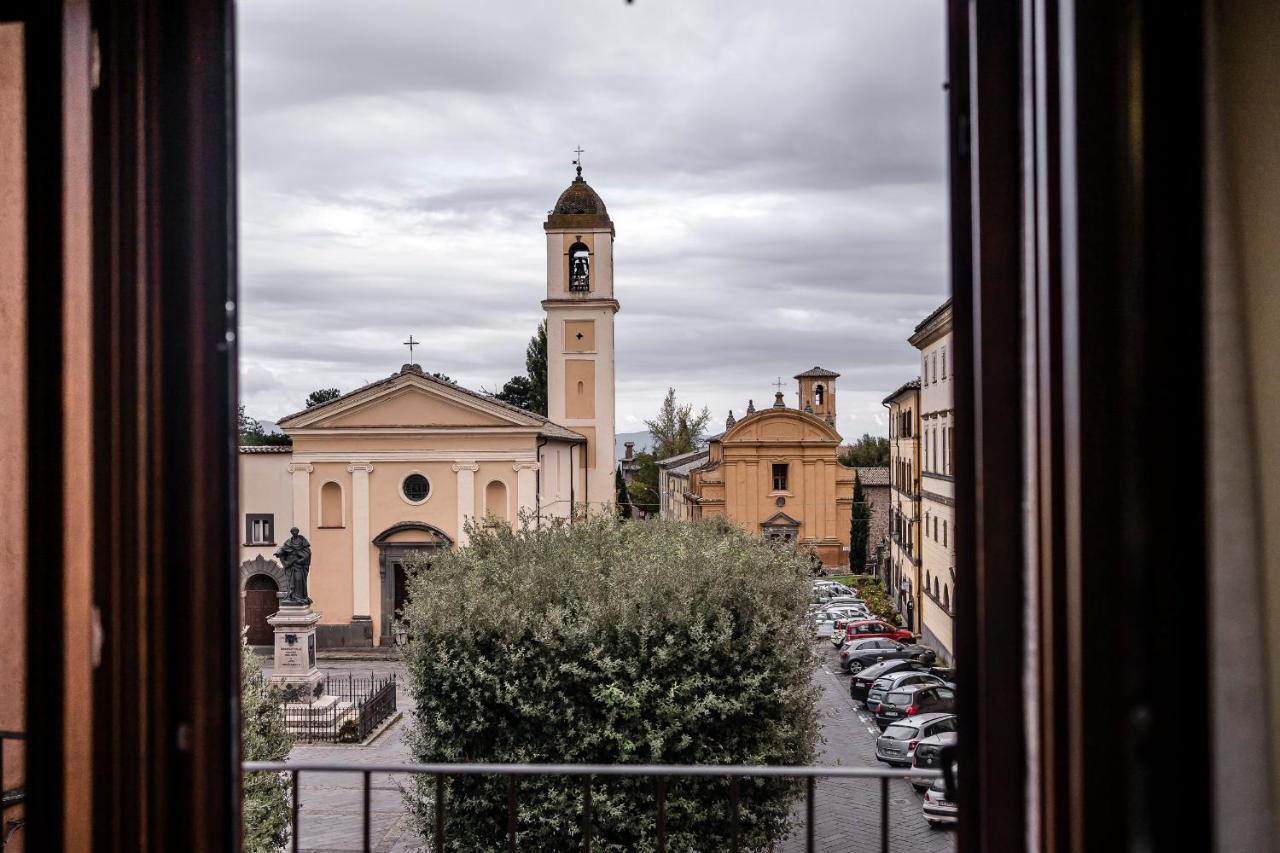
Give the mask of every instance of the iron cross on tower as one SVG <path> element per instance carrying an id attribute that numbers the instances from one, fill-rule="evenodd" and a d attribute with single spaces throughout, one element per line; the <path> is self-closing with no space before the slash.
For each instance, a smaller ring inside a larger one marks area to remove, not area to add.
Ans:
<path id="1" fill-rule="evenodd" d="M 773 384 L 779 392 L 781 392 L 785 384 L 779 376 L 777 381 Z"/>
<path id="2" fill-rule="evenodd" d="M 411 333 L 408 340 L 402 344 L 409 348 L 409 360 L 412 365 L 413 362 L 413 353 L 414 347 L 420 344 L 420 342 L 415 341 Z"/>
<path id="3" fill-rule="evenodd" d="M 574 149 L 574 152 L 577 156 L 573 162 L 576 167 L 577 173 L 580 178 L 582 169 L 581 159 L 581 155 L 585 151 L 579 146 Z"/>

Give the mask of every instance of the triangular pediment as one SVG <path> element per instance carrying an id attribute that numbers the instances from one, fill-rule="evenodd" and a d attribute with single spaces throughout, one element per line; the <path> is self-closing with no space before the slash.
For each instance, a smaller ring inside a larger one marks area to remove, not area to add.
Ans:
<path id="1" fill-rule="evenodd" d="M 287 431 L 303 429 L 363 429 L 537 427 L 542 423 L 539 419 L 456 386 L 417 374 L 403 374 L 282 420 L 279 425 Z"/>
<path id="2" fill-rule="evenodd" d="M 792 518 L 783 512 L 778 512 L 767 520 L 762 522 L 762 526 L 770 527 L 777 526 L 787 526 L 796 527 L 800 526 L 800 522 Z"/>

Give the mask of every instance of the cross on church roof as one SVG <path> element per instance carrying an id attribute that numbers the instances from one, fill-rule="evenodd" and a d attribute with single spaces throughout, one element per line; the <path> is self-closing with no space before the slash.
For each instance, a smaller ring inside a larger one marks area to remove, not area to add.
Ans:
<path id="1" fill-rule="evenodd" d="M 775 383 L 771 383 L 779 390 L 777 391 L 781 392 L 784 386 L 784 382 L 781 380 L 780 376 Z"/>
<path id="2" fill-rule="evenodd" d="M 413 353 L 414 347 L 420 344 L 420 342 L 415 341 L 412 334 L 411 334 L 406 342 L 402 343 L 409 348 L 409 362 L 413 364 Z"/>
<path id="3" fill-rule="evenodd" d="M 577 156 L 573 162 L 576 167 L 577 174 L 580 178 L 582 172 L 581 155 L 585 151 L 579 146 L 574 149 L 574 152 Z"/>

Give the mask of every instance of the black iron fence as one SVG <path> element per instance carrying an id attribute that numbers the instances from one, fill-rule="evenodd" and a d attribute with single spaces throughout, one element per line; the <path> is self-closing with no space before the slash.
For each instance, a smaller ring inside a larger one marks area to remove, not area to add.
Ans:
<path id="1" fill-rule="evenodd" d="M 0 834 L 0 849 L 6 847 L 14 835 L 25 826 L 25 820 L 21 815 L 13 818 L 6 817 L 9 810 L 21 806 L 25 800 L 25 785 L 19 785 L 12 788 L 4 787 L 6 760 L 10 751 L 11 741 L 21 750 L 26 740 L 25 732 L 5 730 L 0 730 L 0 813 L 6 814 Z"/>
<path id="2" fill-rule="evenodd" d="M 397 708 L 395 674 L 383 677 L 371 674 L 368 678 L 356 676 L 328 676 L 321 699 L 313 704 L 289 703 L 282 706 L 286 727 L 297 740 L 309 742 L 356 743 L 366 740 Z"/>
<path id="3" fill-rule="evenodd" d="M 591 853 L 593 841 L 592 788 L 594 778 L 649 778 L 654 784 L 656 823 L 656 851 L 667 853 L 666 787 L 671 779 L 694 778 L 729 780 L 729 789 L 726 807 L 730 831 L 729 852 L 740 853 L 740 818 L 741 784 L 744 779 L 803 779 L 805 784 L 805 851 L 815 851 L 815 783 L 817 779 L 879 779 L 879 846 L 882 853 L 890 852 L 890 807 L 889 782 L 893 779 L 935 779 L 946 776 L 947 799 L 954 802 L 954 767 L 949 750 L 943 760 L 944 770 L 861 767 L 818 767 L 681 765 L 466 764 L 414 764 L 356 765 L 304 762 L 243 762 L 244 773 L 287 773 L 292 781 L 291 850 L 299 853 L 302 803 L 298 792 L 301 773 L 362 773 L 362 851 L 372 851 L 371 811 L 372 775 L 381 774 L 434 777 L 434 795 L 431 810 L 434 827 L 431 849 L 439 853 L 445 851 L 448 805 L 445 794 L 446 782 L 452 776 L 498 776 L 507 779 L 505 823 L 506 851 L 516 853 L 519 827 L 519 779 L 531 777 L 575 777 L 581 780 L 580 810 L 582 850 Z"/>

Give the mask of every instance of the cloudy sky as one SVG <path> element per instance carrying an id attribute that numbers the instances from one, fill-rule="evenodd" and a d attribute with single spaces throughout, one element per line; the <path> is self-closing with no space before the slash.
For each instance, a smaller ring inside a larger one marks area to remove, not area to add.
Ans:
<path id="1" fill-rule="evenodd" d="M 618 432 L 642 429 L 670 384 L 682 399 L 711 407 L 718 430 L 728 410 L 769 404 L 779 375 L 794 406 L 793 375 L 816 364 L 839 372 L 840 431 L 847 437 L 885 430 L 880 399 L 919 371 L 907 335 L 946 295 L 944 5 L 938 0 L 826 0 L 717 3 L 682 0 L 472 0 L 465 2 L 350 0 L 241 0 L 239 14 L 242 283 L 241 392 L 250 414 L 268 420 L 299 409 L 308 391 L 332 385 L 346 390 L 389 374 L 407 360 L 406 337 L 423 341 L 415 360 L 472 388 L 494 390 L 524 367 L 524 347 L 540 319 L 545 287 L 544 216 L 571 179 L 574 146 L 584 147 L 584 175 L 605 201 L 616 226 Z"/>

